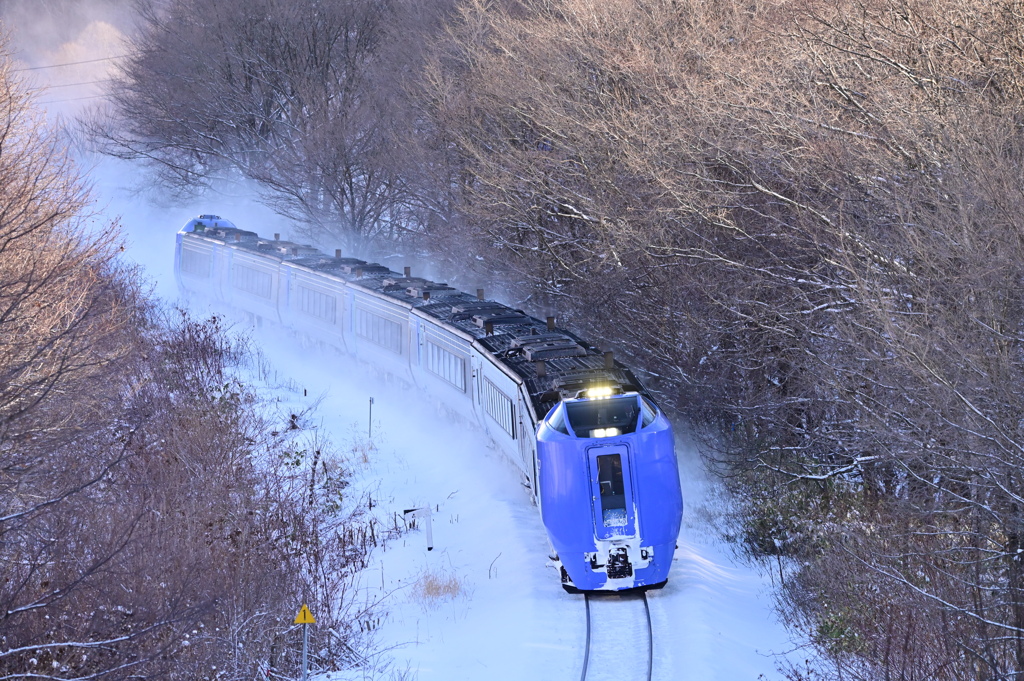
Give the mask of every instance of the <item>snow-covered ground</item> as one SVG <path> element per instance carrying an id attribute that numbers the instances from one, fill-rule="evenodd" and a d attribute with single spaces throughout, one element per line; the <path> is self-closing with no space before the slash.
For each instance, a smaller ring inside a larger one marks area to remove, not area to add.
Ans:
<path id="1" fill-rule="evenodd" d="M 369 398 L 374 396 L 373 427 L 377 450 L 369 462 L 356 466 L 357 483 L 372 488 L 385 514 L 429 505 L 432 509 L 434 551 L 427 551 L 424 533 L 418 529 L 375 553 L 361 583 L 367 600 L 380 599 L 387 614 L 375 635 L 377 668 L 325 675 L 333 681 L 369 678 L 384 668 L 411 671 L 416 680 L 467 680 L 578 679 L 585 635 L 583 597 L 564 593 L 554 570 L 546 565 L 548 547 L 539 515 L 507 462 L 475 426 L 454 419 L 412 390 L 374 380 L 368 371 L 336 354 L 296 349 L 295 340 L 277 330 L 263 330 L 254 336 L 282 376 L 288 376 L 309 395 L 293 394 L 298 406 L 316 403 L 322 426 L 340 446 L 366 438 Z M 655 679 L 728 680 L 778 678 L 776 655 L 793 649 L 788 633 L 776 620 L 772 610 L 771 579 L 739 561 L 711 527 L 707 517 L 718 514 L 717 497 L 694 448 L 680 441 L 679 450 L 687 512 L 668 586 L 649 595 L 655 633 Z"/>
<path id="2" fill-rule="evenodd" d="M 367 462 L 354 462 L 356 484 L 373 490 L 382 515 L 431 506 L 434 550 L 427 552 L 425 534 L 419 529 L 375 552 L 361 582 L 363 597 L 386 614 L 375 632 L 371 667 L 323 676 L 333 681 L 389 677 L 445 681 L 468 680 L 571 679 L 579 677 L 585 633 L 583 597 L 562 592 L 555 571 L 546 565 L 548 548 L 540 517 L 512 469 L 479 429 L 448 414 L 442 406 L 406 387 L 378 379 L 373 372 L 336 353 L 309 349 L 279 328 L 254 331 L 254 339 L 279 374 L 301 388 L 286 396 L 297 408 L 317 404 L 311 420 L 345 452 L 347 443 L 366 439 L 369 399 L 373 396 L 373 440 L 377 449 Z M 736 558 L 708 520 L 721 512 L 715 483 L 709 479 L 694 448 L 682 440 L 677 444 L 687 509 L 671 575 L 666 589 L 649 593 L 655 638 L 655 679 L 727 680 L 780 678 L 777 655 L 793 650 L 789 632 L 773 616 L 771 578 Z M 216 212 L 251 230 L 288 233 L 276 218 L 251 204 L 234 206 L 238 199 L 212 197 L 193 206 L 169 205 L 119 189 L 108 162 L 96 176 L 104 216 L 121 216 L 129 259 L 139 263 L 156 283 L 156 293 L 170 300 L 176 297 L 171 268 L 175 230 L 198 212 Z"/>

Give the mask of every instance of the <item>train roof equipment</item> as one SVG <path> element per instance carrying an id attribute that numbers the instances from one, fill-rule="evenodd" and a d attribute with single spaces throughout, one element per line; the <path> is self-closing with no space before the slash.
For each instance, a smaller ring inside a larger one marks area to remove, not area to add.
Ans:
<path id="1" fill-rule="evenodd" d="M 473 338 L 524 381 L 537 416 L 541 417 L 562 399 L 577 399 L 593 386 L 610 386 L 618 392 L 642 391 L 640 383 L 629 369 L 608 358 L 605 353 L 571 333 L 502 303 L 487 299 L 483 300 L 443 283 L 395 272 L 383 265 L 352 257 L 332 257 L 309 245 L 286 240 L 261 238 L 257 233 L 239 228 L 215 215 L 203 215 L 186 225 L 185 231 L 287 262 L 293 266 L 334 275 L 409 305 Z"/>

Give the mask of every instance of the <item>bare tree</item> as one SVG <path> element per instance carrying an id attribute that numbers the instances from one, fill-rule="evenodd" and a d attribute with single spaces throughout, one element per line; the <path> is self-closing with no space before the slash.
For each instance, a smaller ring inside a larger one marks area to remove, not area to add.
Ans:
<path id="1" fill-rule="evenodd" d="M 362 565 L 369 545 L 359 499 L 348 503 L 338 494 L 347 482 L 343 470 L 329 470 L 318 452 L 299 456 L 299 439 L 285 436 L 234 369 L 247 355 L 244 345 L 229 340 L 217 320 L 163 319 L 142 296 L 135 272 L 118 265 L 117 229 L 95 234 L 81 223 L 89 196 L 58 138 L 35 113 L 22 85 L 12 76 L 9 59 L 0 53 L 0 527 L 0 679 L 117 679 L 142 677 L 247 679 L 270 667 L 293 668 L 297 639 L 290 631 L 294 609 L 307 595 L 333 636 L 322 643 L 325 669 L 355 659 L 363 614 L 344 591 L 353 572 Z"/>
<path id="2" fill-rule="evenodd" d="M 745 507 L 746 539 L 755 551 L 797 555 L 806 567 L 792 584 L 792 601 L 844 671 L 868 678 L 1007 678 L 1021 668 L 1019 574 L 1020 367 L 1019 226 L 1020 13 L 1014 3 L 833 2 L 791 6 L 683 2 L 591 3 L 565 2 L 465 3 L 449 37 L 437 44 L 421 96 L 434 150 L 445 158 L 449 181 L 433 190 L 467 220 L 447 222 L 493 275 L 520 281 L 520 295 L 560 308 L 571 322 L 603 335 L 651 371 L 664 398 L 704 428 Z"/>
<path id="3" fill-rule="evenodd" d="M 111 93 L 112 115 L 94 120 L 90 128 L 108 154 L 151 161 L 164 181 L 184 188 L 216 177 L 238 175 L 258 182 L 268 202 L 278 211 L 307 225 L 309 233 L 359 250 L 374 242 L 391 242 L 410 231 L 409 190 L 403 176 L 398 131 L 408 124 L 399 84 L 407 75 L 419 27 L 407 18 L 426 14 L 419 3 L 343 2 L 261 0 L 257 3 L 229 0 L 143 4 L 142 29 Z M 382 43 L 393 22 L 408 29 L 393 43 Z"/>

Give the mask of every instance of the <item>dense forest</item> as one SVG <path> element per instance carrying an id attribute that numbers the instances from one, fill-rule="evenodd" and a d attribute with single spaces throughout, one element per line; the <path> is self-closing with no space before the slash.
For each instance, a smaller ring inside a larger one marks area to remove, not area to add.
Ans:
<path id="1" fill-rule="evenodd" d="M 296 669 L 299 641 L 286 614 L 308 601 L 334 635 L 320 644 L 325 669 L 348 655 L 360 632 L 359 607 L 344 596 L 345 581 L 364 565 L 366 527 L 357 505 L 343 498 L 345 471 L 317 464 L 325 443 L 303 428 L 301 414 L 282 417 L 257 399 L 240 369 L 259 361 L 243 341 L 230 340 L 218 319 L 196 320 L 153 304 L 138 273 L 120 263 L 117 224 L 99 232 L 87 227 L 91 196 L 60 135 L 41 115 L 5 49 L 0 45 L 0 636 L 0 679 L 112 678 L 239 679 Z"/>
<path id="2" fill-rule="evenodd" d="M 689 423 L 737 499 L 736 537 L 752 555 L 778 564 L 786 581 L 779 608 L 818 645 L 818 661 L 787 673 L 794 679 L 1011 679 L 1024 671 L 1024 412 L 1022 397 L 1024 153 L 1024 4 L 1016 0 L 844 0 L 699 2 L 695 0 L 144 0 L 128 58 L 84 130 L 105 153 L 146 161 L 158 178 L 183 191 L 230 176 L 255 181 L 275 210 L 296 220 L 313 241 L 359 253 L 404 250 L 508 287 L 516 302 L 599 339 L 644 371 L 664 406 Z M 134 385 L 183 385 L 222 405 L 211 376 L 190 376 L 173 340 L 192 326 L 154 327 L 128 274 L 116 271 L 109 251 L 72 230 L 82 194 L 45 139 L 44 188 L 48 219 L 13 220 L 15 183 L 3 180 L 1 265 L 52 274 L 55 289 L 37 288 L 45 300 L 78 301 L 42 326 L 16 321 L 24 299 L 0 290 L 0 333 L 12 347 L 3 404 L 2 455 L 41 432 L 99 454 L 76 456 L 68 480 L 90 480 L 131 454 L 157 452 L 175 418 L 233 418 L 236 448 L 248 439 L 242 407 L 201 409 Z M 106 423 L 85 441 L 50 426 L 74 380 L 90 397 L 80 418 Z M 120 515 L 129 526 L 105 528 L 111 555 L 130 557 L 129 542 L 151 537 L 143 516 Z M 24 515 L 26 526 L 64 504 L 92 498 L 50 480 L 37 498 L 62 500 Z M 157 624 L 182 621 L 200 604 L 173 599 L 181 610 L 147 614 L 153 647 L 170 640 Z M 3 145 L 0 172 L 22 172 L 17 155 L 43 152 Z M 128 465 L 115 479 L 131 499 L 139 470 Z M 20 597 L 7 614 L 37 602 L 46 594 Z M 77 257 L 57 257 L 57 236 Z"/>

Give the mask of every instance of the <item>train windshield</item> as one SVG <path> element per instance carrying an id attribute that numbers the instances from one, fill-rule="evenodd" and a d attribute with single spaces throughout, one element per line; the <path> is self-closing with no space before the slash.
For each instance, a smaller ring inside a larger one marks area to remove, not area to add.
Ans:
<path id="1" fill-rule="evenodd" d="M 565 410 L 570 426 L 577 437 L 586 438 L 610 437 L 635 432 L 640 411 L 637 395 L 630 395 L 616 398 L 584 400 L 565 403 Z"/>

